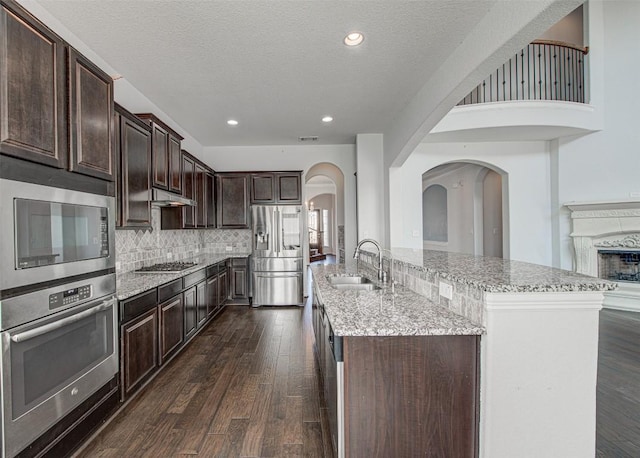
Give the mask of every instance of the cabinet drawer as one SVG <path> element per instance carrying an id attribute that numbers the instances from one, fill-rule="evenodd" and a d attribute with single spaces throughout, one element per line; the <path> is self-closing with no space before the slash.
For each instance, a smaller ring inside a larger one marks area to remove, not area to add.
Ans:
<path id="1" fill-rule="evenodd" d="M 246 266 L 248 265 L 248 261 L 247 258 L 232 258 L 231 261 L 231 265 L 235 267 L 236 266 Z"/>
<path id="2" fill-rule="evenodd" d="M 120 323 L 125 323 L 149 310 L 157 306 L 157 290 L 154 289 L 131 298 L 120 302 Z"/>
<path id="3" fill-rule="evenodd" d="M 201 269 L 196 272 L 190 274 L 184 277 L 183 276 L 184 282 L 184 289 L 188 288 L 205 279 L 206 275 L 207 269 Z"/>
<path id="4" fill-rule="evenodd" d="M 158 302 L 163 302 L 168 299 L 180 293 L 183 289 L 183 278 L 180 278 L 165 284 L 158 287 Z"/>

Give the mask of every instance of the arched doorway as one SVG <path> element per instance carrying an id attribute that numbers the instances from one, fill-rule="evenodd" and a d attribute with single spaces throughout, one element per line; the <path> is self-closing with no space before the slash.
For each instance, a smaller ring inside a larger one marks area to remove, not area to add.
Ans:
<path id="1" fill-rule="evenodd" d="M 423 203 L 423 247 L 427 249 L 499 257 L 508 257 L 508 203 L 507 172 L 489 164 L 474 162 L 459 161 L 440 165 L 425 172 L 422 177 Z"/>
<path id="2" fill-rule="evenodd" d="M 310 168 L 305 177 L 305 200 L 308 216 L 307 224 L 309 232 L 308 242 L 309 250 L 309 259 L 313 260 L 312 255 L 318 260 L 324 255 L 331 255 L 335 261 L 343 263 L 345 258 L 344 231 L 344 175 L 338 167 L 329 163 L 319 163 Z"/>

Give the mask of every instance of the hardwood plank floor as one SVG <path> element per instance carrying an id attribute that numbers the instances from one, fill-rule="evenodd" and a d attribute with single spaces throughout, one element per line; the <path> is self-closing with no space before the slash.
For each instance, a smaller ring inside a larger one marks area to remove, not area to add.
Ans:
<path id="1" fill-rule="evenodd" d="M 274 457 L 287 456 L 332 457 L 319 368 L 313 352 L 314 341 L 310 318 L 310 307 L 264 307 L 255 309 L 244 306 L 228 306 L 226 310 L 195 338 L 183 352 L 176 358 L 97 435 L 77 453 L 75 457 L 166 457 L 183 456 L 222 457 Z"/>
<path id="2" fill-rule="evenodd" d="M 597 432 L 596 439 L 597 457 L 616 458 L 640 458 L 640 313 L 603 309 L 600 313 L 600 327 L 597 394 Z"/>

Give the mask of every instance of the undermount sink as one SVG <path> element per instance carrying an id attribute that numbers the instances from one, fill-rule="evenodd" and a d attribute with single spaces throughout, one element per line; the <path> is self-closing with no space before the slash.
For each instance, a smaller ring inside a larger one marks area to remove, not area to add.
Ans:
<path id="1" fill-rule="evenodd" d="M 332 287 L 339 290 L 354 290 L 369 291 L 381 289 L 367 278 L 362 276 L 331 276 L 327 278 L 329 282 Z"/>

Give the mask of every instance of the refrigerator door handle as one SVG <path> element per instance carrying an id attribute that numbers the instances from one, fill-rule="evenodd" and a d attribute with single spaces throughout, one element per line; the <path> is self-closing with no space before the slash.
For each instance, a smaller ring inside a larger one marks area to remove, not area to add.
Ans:
<path id="1" fill-rule="evenodd" d="M 273 211 L 273 221 L 274 241 L 275 247 L 274 251 L 277 253 L 280 253 L 280 236 L 279 227 L 280 223 L 279 218 L 279 212 L 276 206 Z"/>

